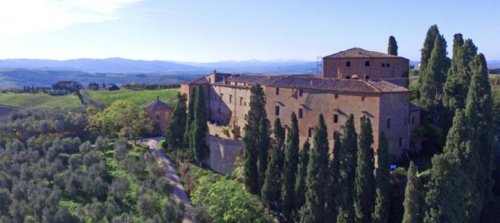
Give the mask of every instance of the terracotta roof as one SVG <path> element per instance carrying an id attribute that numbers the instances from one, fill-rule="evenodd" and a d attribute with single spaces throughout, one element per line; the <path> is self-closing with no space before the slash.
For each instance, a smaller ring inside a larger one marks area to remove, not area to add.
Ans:
<path id="1" fill-rule="evenodd" d="M 352 48 L 347 50 L 338 52 L 334 54 L 324 57 L 325 58 L 404 58 L 402 57 L 396 56 L 384 53 L 373 51 L 365 50 L 361 48 Z"/>
<path id="2" fill-rule="evenodd" d="M 363 93 L 409 92 L 409 90 L 405 88 L 386 81 L 378 81 L 355 79 L 339 79 L 325 78 L 315 75 L 281 75 L 277 76 L 255 75 L 242 75 L 240 76 L 232 76 L 227 79 L 228 82 L 246 83 L 251 85 L 254 84 L 259 84 L 264 86 L 281 87 L 298 88 L 315 89 L 335 91 L 340 92 Z M 223 83 L 215 83 L 218 84 L 225 84 Z"/>
<path id="3" fill-rule="evenodd" d="M 154 101 L 147 105 L 145 107 L 146 110 L 153 110 L 172 109 L 171 106 L 163 102 L 159 99 L 159 96 L 157 96 L 157 97 Z"/>

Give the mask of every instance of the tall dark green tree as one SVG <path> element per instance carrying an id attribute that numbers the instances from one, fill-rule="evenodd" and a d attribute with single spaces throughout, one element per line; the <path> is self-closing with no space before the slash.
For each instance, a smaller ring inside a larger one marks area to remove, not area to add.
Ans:
<path id="1" fill-rule="evenodd" d="M 423 221 L 424 196 L 422 183 L 420 179 L 417 175 L 417 171 L 415 166 L 413 162 L 410 162 L 407 174 L 407 182 L 405 190 L 405 197 L 403 205 L 404 207 L 404 212 L 403 219 L 402 223 L 422 223 Z"/>
<path id="2" fill-rule="evenodd" d="M 298 210 L 304 205 L 305 199 L 306 188 L 307 168 L 309 159 L 309 155 L 310 147 L 309 139 L 307 139 L 305 143 L 303 145 L 302 149 L 299 153 L 299 162 L 296 180 L 295 187 L 295 193 L 296 197 L 295 204 L 295 209 L 298 217 Z M 297 221 L 299 220 L 298 218 Z"/>
<path id="3" fill-rule="evenodd" d="M 166 141 L 169 147 L 173 149 L 181 149 L 184 145 L 184 132 L 186 125 L 186 96 L 179 93 L 177 96 L 177 101 L 173 111 L 171 115 L 170 114 L 170 119 L 165 136 Z"/>
<path id="4" fill-rule="evenodd" d="M 315 131 L 313 147 L 310 154 L 310 158 L 308 163 L 307 178 L 306 185 L 307 183 L 306 201 L 301 212 L 301 217 L 300 222 L 327 222 L 327 216 L 325 212 L 325 206 L 326 202 L 325 191 L 328 184 L 327 176 L 328 162 L 328 151 L 329 149 L 327 128 L 322 114 L 320 114 L 318 126 L 316 127 Z"/>
<path id="5" fill-rule="evenodd" d="M 466 102 L 465 114 L 470 121 L 471 125 L 472 139 L 477 141 L 477 145 L 481 167 L 479 178 L 479 188 L 480 194 L 485 203 L 489 202 L 491 198 L 491 191 L 493 183 L 492 177 L 493 161 L 493 143 L 494 139 L 493 130 L 493 101 L 491 91 L 491 87 L 489 82 L 488 71 L 485 58 L 483 54 L 478 54 L 473 61 L 473 76 L 472 76 Z"/>
<path id="6" fill-rule="evenodd" d="M 294 208 L 295 198 L 295 184 L 298 165 L 299 157 L 299 137 L 298 122 L 296 114 L 292 112 L 291 119 L 291 123 L 286 140 L 285 151 L 285 159 L 283 169 L 283 183 L 281 192 L 282 196 L 282 212 L 287 222 L 292 222 L 292 212 Z"/>
<path id="7" fill-rule="evenodd" d="M 246 185 L 250 192 L 256 194 L 260 192 L 261 183 L 265 177 L 265 172 L 261 173 L 258 171 L 267 169 L 260 164 L 267 164 L 267 155 L 261 154 L 263 153 L 267 154 L 269 147 L 263 148 L 258 147 L 262 145 L 260 128 L 264 128 L 264 123 L 268 123 L 265 111 L 265 105 L 266 101 L 262 87 L 257 84 L 250 87 L 251 95 L 249 104 L 250 108 L 248 113 L 246 116 L 246 124 L 244 128 L 245 134 L 243 138 L 244 161 L 244 180 Z"/>
<path id="8" fill-rule="evenodd" d="M 270 150 L 268 166 L 266 170 L 266 177 L 261 191 L 261 195 L 262 199 L 268 208 L 275 210 L 279 210 L 280 200 L 280 193 L 282 182 L 282 178 L 281 174 L 282 170 L 283 154 L 282 148 L 285 134 L 279 118 L 274 121 L 274 133 L 275 143 L 271 150 Z"/>
<path id="9" fill-rule="evenodd" d="M 348 118 L 345 124 L 341 142 L 341 148 L 338 154 L 339 169 L 338 186 L 338 191 L 336 199 L 337 213 L 337 223 L 350 223 L 354 222 L 354 205 L 353 196 L 354 192 L 353 188 L 355 175 L 357 147 L 357 135 L 355 129 L 353 113 Z"/>
<path id="10" fill-rule="evenodd" d="M 425 119 L 436 125 L 440 125 L 440 118 L 442 114 L 442 103 L 443 87 L 448 69 L 449 65 L 449 60 L 446 55 L 447 54 L 446 47 L 446 42 L 443 36 L 440 35 L 435 38 L 434 47 L 427 68 L 424 72 L 420 74 L 419 85 L 419 99 L 418 103 L 424 112 Z"/>
<path id="11" fill-rule="evenodd" d="M 259 182 L 258 186 L 260 191 L 264 183 L 265 179 L 265 174 L 267 167 L 268 155 L 270 147 L 271 149 L 270 135 L 270 131 L 269 133 L 270 126 L 269 122 L 267 118 L 261 118 L 259 123 L 258 142 L 257 146 L 258 152 L 258 164 Z"/>
<path id="12" fill-rule="evenodd" d="M 191 148 L 190 144 L 191 136 L 191 126 L 194 119 L 194 107 L 196 95 L 196 87 L 194 87 L 191 92 L 189 99 L 187 110 L 186 125 L 184 129 L 184 141 L 185 145 L 187 148 Z"/>
<path id="13" fill-rule="evenodd" d="M 204 91 L 201 87 L 196 91 L 196 95 L 194 105 L 194 119 L 190 128 L 191 134 L 191 141 L 190 145 L 194 155 L 195 160 L 200 163 L 203 159 L 208 150 L 208 147 L 206 141 L 206 136 L 208 131 L 207 120 L 206 106 L 205 101 Z"/>
<path id="14" fill-rule="evenodd" d="M 463 38 L 461 34 L 454 34 L 453 52 L 453 56 L 444 87 L 443 104 L 446 112 L 443 118 L 443 129 L 445 134 L 451 126 L 453 115 L 457 109 L 463 109 L 465 106 L 465 102 L 472 74 L 472 62 L 477 52 L 477 48 L 470 39 L 464 42 Z"/>
<path id="15" fill-rule="evenodd" d="M 439 29 L 438 29 L 437 25 L 432 25 L 429 29 L 426 35 L 423 48 L 421 50 L 421 57 L 419 70 L 421 75 L 425 70 L 426 70 L 431 56 L 432 50 L 433 50 L 436 37 L 440 35 Z"/>
<path id="16" fill-rule="evenodd" d="M 341 137 L 339 132 L 335 131 L 333 134 L 334 144 L 332 152 L 332 158 L 329 163 L 328 176 L 328 187 L 326 195 L 327 197 L 327 206 L 326 211 L 329 215 L 337 217 L 337 210 L 336 199 L 339 192 L 338 190 L 339 166 L 339 153 L 341 149 Z"/>
<path id="17" fill-rule="evenodd" d="M 377 223 L 387 223 L 388 219 L 390 196 L 389 197 L 390 189 L 390 172 L 389 151 L 387 139 L 385 136 L 384 132 L 381 132 L 379 138 L 379 147 L 377 151 L 377 159 L 376 180 L 375 178 L 376 186 L 376 192 L 375 205 L 374 210 L 372 214 L 372 222 Z"/>
<path id="18" fill-rule="evenodd" d="M 364 116 L 361 119 L 360 131 L 358 141 L 357 160 L 356 168 L 354 192 L 355 222 L 359 223 L 370 222 L 371 214 L 373 210 L 375 189 L 374 170 L 374 154 L 372 146 L 373 142 L 373 134 L 370 119 Z"/>
<path id="19" fill-rule="evenodd" d="M 388 54 L 397 56 L 398 54 L 398 47 L 395 37 L 391 35 L 389 38 L 388 47 Z"/>

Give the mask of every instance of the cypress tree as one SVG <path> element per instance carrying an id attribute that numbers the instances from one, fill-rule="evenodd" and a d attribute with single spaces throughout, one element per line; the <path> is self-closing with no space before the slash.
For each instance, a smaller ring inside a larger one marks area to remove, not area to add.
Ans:
<path id="1" fill-rule="evenodd" d="M 283 160 L 282 148 L 284 137 L 284 129 L 283 129 L 279 118 L 274 121 L 274 135 L 276 142 L 270 151 L 269 158 L 268 166 L 266 170 L 266 176 L 261 192 L 262 199 L 268 208 L 274 210 L 278 210 L 280 199 L 280 191 L 282 183 L 281 168 Z"/>
<path id="2" fill-rule="evenodd" d="M 415 166 L 413 162 L 410 163 L 407 174 L 407 182 L 405 190 L 405 197 L 403 205 L 404 207 L 404 212 L 403 219 L 402 223 L 423 223 L 423 207 L 424 206 L 422 189 L 423 189 L 422 183 L 420 179 L 417 175 L 417 171 Z"/>
<path id="3" fill-rule="evenodd" d="M 329 182 L 327 192 L 326 194 L 327 198 L 327 207 L 326 212 L 333 216 L 337 217 L 337 210 L 336 199 L 338 191 L 339 165 L 339 153 L 341 149 L 341 140 L 339 132 L 335 131 L 333 134 L 334 144 L 332 152 L 332 158 L 329 164 L 328 174 L 328 178 Z"/>
<path id="4" fill-rule="evenodd" d="M 207 121 L 206 107 L 205 102 L 204 91 L 201 87 L 196 91 L 196 95 L 194 105 L 194 119 L 192 123 L 190 131 L 191 131 L 191 141 L 190 145 L 196 160 L 200 164 L 203 159 L 208 147 L 206 143 L 206 135 L 208 130 Z"/>
<path id="5" fill-rule="evenodd" d="M 283 169 L 283 175 L 282 198 L 282 213 L 288 222 L 292 222 L 291 215 L 294 207 L 295 197 L 294 191 L 298 164 L 299 154 L 299 141 L 298 122 L 296 114 L 292 112 L 291 119 L 291 124 L 286 141 L 285 150 L 285 159 Z"/>
<path id="6" fill-rule="evenodd" d="M 341 148 L 338 153 L 339 159 L 338 158 L 339 166 L 338 191 L 336 199 L 337 213 L 337 223 L 350 223 L 354 222 L 354 215 L 353 190 L 355 174 L 357 146 L 357 135 L 355 131 L 354 118 L 352 113 L 348 118 L 345 124 L 341 142 Z"/>
<path id="7" fill-rule="evenodd" d="M 306 201 L 301 212 L 301 217 L 300 222 L 326 222 L 327 220 L 325 213 L 325 202 L 326 204 L 325 190 L 328 183 L 327 179 L 328 157 L 328 149 L 329 151 L 327 128 L 322 114 L 319 115 L 319 123 L 316 129 L 314 137 L 314 146 L 311 152 L 308 164 L 306 185 L 307 183 Z"/>
<path id="8" fill-rule="evenodd" d="M 269 122 L 267 118 L 261 118 L 259 123 L 258 142 L 257 146 L 258 152 L 258 173 L 259 175 L 258 188 L 260 191 L 265 180 L 265 173 L 267 168 L 268 154 L 269 150 L 271 147 L 269 134 Z"/>
<path id="9" fill-rule="evenodd" d="M 433 50 L 436 37 L 440 35 L 439 29 L 438 29 L 437 25 L 432 25 L 429 29 L 426 35 L 423 48 L 421 50 L 421 57 L 419 71 L 420 74 L 424 73 L 424 72 L 427 68 L 432 51 Z"/>
<path id="10" fill-rule="evenodd" d="M 373 142 L 373 134 L 370 120 L 365 115 L 361 119 L 361 127 L 358 141 L 357 160 L 355 180 L 354 206 L 355 208 L 355 222 L 359 223 L 370 222 L 370 217 L 373 209 L 375 188 L 374 187 L 374 155 L 372 146 Z"/>
<path id="11" fill-rule="evenodd" d="M 299 162 L 296 180 L 295 187 L 295 196 L 296 194 L 295 208 L 298 215 L 298 210 L 304 205 L 305 199 L 306 188 L 307 168 L 309 159 L 309 155 L 310 147 L 309 139 L 307 139 L 305 143 L 303 145 L 302 149 L 299 153 Z"/>
<path id="12" fill-rule="evenodd" d="M 419 93 L 419 104 L 424 111 L 427 119 L 434 124 L 439 124 L 442 104 L 442 98 L 443 86 L 446 79 L 446 75 L 449 65 L 449 60 L 446 55 L 446 42 L 443 36 L 439 35 L 435 40 L 434 45 L 427 69 L 424 72 L 420 74 Z"/>
<path id="13" fill-rule="evenodd" d="M 191 130 L 192 123 L 194 119 L 194 106 L 196 95 L 196 91 L 197 87 L 194 87 L 191 92 L 189 99 L 187 111 L 188 111 L 186 119 L 186 125 L 184 129 L 184 141 L 185 145 L 187 148 L 191 148 L 190 142 L 191 140 Z"/>
<path id="14" fill-rule="evenodd" d="M 177 101 L 173 111 L 171 115 L 170 114 L 170 119 L 165 136 L 166 141 L 169 147 L 173 149 L 177 149 L 181 148 L 184 144 L 184 133 L 186 125 L 186 96 L 178 93 L 177 97 Z"/>
<path id="15" fill-rule="evenodd" d="M 390 197 L 389 199 L 390 181 L 390 171 L 389 152 L 388 143 L 386 138 L 384 132 L 381 132 L 379 139 L 379 148 L 377 151 L 377 159 L 376 180 L 375 178 L 376 186 L 376 194 L 374 211 L 372 215 L 372 222 L 377 223 L 384 223 L 388 221 L 389 205 Z"/>
<path id="16" fill-rule="evenodd" d="M 488 71 L 485 58 L 483 54 L 478 54 L 473 61 L 473 76 L 472 76 L 466 102 L 465 114 L 468 118 L 470 120 L 472 133 L 473 144 L 477 146 L 481 167 L 478 178 L 478 182 L 480 195 L 485 204 L 490 201 L 491 191 L 493 183 L 492 175 L 493 163 L 493 142 L 494 138 L 493 133 L 493 102 L 491 92 L 491 87 L 489 82 Z"/>
<path id="17" fill-rule="evenodd" d="M 391 35 L 389 38 L 388 47 L 388 54 L 396 56 L 398 55 L 398 47 L 395 37 Z"/>
<path id="18" fill-rule="evenodd" d="M 465 106 L 465 102 L 472 74 L 472 66 L 471 68 L 472 61 L 477 53 L 477 48 L 472 41 L 469 39 L 464 42 L 463 38 L 461 34 L 455 34 L 453 46 L 453 56 L 447 78 L 444 87 L 443 103 L 445 110 L 443 129 L 446 134 L 451 125 L 454 112 L 458 109 L 463 109 Z"/>
<path id="19" fill-rule="evenodd" d="M 267 155 L 261 153 L 267 153 L 268 147 L 264 148 L 258 147 L 263 144 L 259 138 L 261 136 L 260 132 L 260 128 L 263 128 L 267 122 L 267 117 L 265 113 L 265 104 L 266 102 L 263 90 L 260 85 L 256 84 L 251 87 L 251 95 L 249 104 L 250 108 L 248 113 L 246 116 L 246 123 L 244 127 L 243 147 L 245 160 L 244 165 L 244 180 L 246 185 L 250 192 L 257 194 L 260 190 L 260 176 L 265 176 L 265 173 L 259 174 L 259 170 L 265 170 L 262 164 L 267 163 Z M 259 160 L 265 157 L 266 157 L 266 160 Z"/>

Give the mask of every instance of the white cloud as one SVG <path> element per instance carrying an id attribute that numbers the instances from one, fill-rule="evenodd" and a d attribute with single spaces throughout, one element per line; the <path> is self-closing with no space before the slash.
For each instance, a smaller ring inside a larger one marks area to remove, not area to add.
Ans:
<path id="1" fill-rule="evenodd" d="M 123 6 L 144 0 L 0 0 L 0 40 L 17 37 L 21 35 L 50 30 L 61 29 L 69 26 L 73 24 L 88 23 L 96 23 L 118 18 L 118 10 Z"/>

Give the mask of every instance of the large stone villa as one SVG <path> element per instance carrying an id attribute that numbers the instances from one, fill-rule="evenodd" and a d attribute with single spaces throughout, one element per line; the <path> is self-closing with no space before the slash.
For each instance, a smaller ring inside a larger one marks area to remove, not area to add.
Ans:
<path id="1" fill-rule="evenodd" d="M 420 114 L 418 107 L 410 103 L 410 92 L 408 88 L 408 82 L 409 60 L 402 57 L 357 48 L 353 48 L 324 57 L 322 75 L 243 75 L 214 72 L 206 76 L 181 85 L 181 92 L 189 96 L 194 87 L 202 87 L 205 91 L 209 119 L 211 156 L 209 161 L 213 165 L 220 161 L 211 160 L 217 156 L 222 159 L 234 159 L 231 154 L 237 154 L 233 150 L 239 150 L 241 146 L 242 131 L 245 124 L 245 116 L 249 110 L 250 92 L 250 87 L 255 84 L 259 84 L 263 87 L 267 101 L 266 106 L 267 115 L 271 123 L 278 117 L 287 128 L 290 124 L 290 117 L 293 111 L 297 114 L 299 123 L 301 144 L 305 139 L 313 136 L 314 127 L 317 123 L 319 114 L 323 114 L 327 123 L 330 141 L 333 141 L 333 131 L 342 131 L 342 127 L 350 113 L 354 114 L 357 130 L 359 130 L 359 119 L 363 116 L 370 117 L 373 128 L 375 141 L 373 147 L 378 149 L 378 138 L 381 131 L 385 133 L 388 139 L 390 150 L 390 155 L 393 161 L 397 160 L 408 152 L 415 152 L 419 148 L 411 139 L 412 130 L 419 126 Z M 220 128 L 229 129 L 231 133 L 230 137 L 221 133 Z M 212 167 L 221 172 L 226 172 L 225 167 Z"/>

